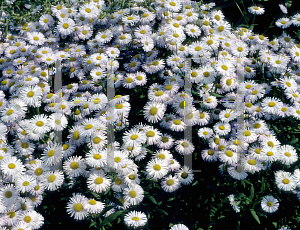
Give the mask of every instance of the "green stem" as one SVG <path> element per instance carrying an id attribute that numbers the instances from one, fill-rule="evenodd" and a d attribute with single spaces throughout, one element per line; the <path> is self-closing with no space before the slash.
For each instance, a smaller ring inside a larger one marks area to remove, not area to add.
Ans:
<path id="1" fill-rule="evenodd" d="M 235 0 L 234 1 L 235 3 L 238 8 L 244 19 L 247 24 L 248 28 L 249 26 L 248 21 L 246 16 L 245 16 L 243 12 Z"/>

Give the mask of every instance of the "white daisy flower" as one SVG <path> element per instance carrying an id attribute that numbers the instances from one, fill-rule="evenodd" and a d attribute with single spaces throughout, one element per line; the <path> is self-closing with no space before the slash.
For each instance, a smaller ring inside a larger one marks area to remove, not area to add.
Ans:
<path id="1" fill-rule="evenodd" d="M 133 145 L 133 146 L 141 144 L 144 144 L 146 142 L 147 138 L 144 132 L 142 132 L 137 129 L 131 129 L 130 131 L 126 131 L 123 135 L 123 143 L 127 143 L 129 145 Z"/>
<path id="2" fill-rule="evenodd" d="M 282 101 L 281 103 L 280 99 L 267 97 L 266 99 L 265 97 L 261 103 L 262 109 L 266 112 L 272 114 L 277 114 L 275 113 L 279 110 L 281 110 L 282 105 Z"/>
<path id="3" fill-rule="evenodd" d="M 153 50 L 154 46 L 154 41 L 151 37 L 146 35 L 147 36 L 142 36 L 142 38 L 140 40 L 141 43 L 144 51 L 147 52 L 149 52 Z"/>
<path id="4" fill-rule="evenodd" d="M 280 4 L 279 3 L 279 7 L 281 11 L 285 14 L 289 13 L 288 12 L 287 9 L 284 5 Z"/>
<path id="5" fill-rule="evenodd" d="M 113 38 L 113 34 L 111 30 L 107 29 L 107 30 L 102 31 L 104 32 L 99 32 L 95 37 L 95 38 L 101 45 L 109 42 Z"/>
<path id="6" fill-rule="evenodd" d="M 176 143 L 175 149 L 179 154 L 184 155 L 189 155 L 193 153 L 195 149 L 195 148 L 192 142 L 189 141 L 185 139 L 181 139 L 183 140 L 179 140 L 175 141 L 175 145 Z"/>
<path id="7" fill-rule="evenodd" d="M 97 214 L 102 212 L 105 207 L 104 203 L 100 202 L 102 201 L 97 201 L 94 199 L 89 199 L 89 201 L 85 204 L 84 209 L 85 209 L 90 213 Z"/>
<path id="8" fill-rule="evenodd" d="M 1 202 L 7 207 L 8 207 L 14 204 L 17 199 L 18 197 L 19 199 L 19 192 L 15 187 L 13 184 L 3 186 L 0 190 L 0 194 Z"/>
<path id="9" fill-rule="evenodd" d="M 283 164 L 288 165 L 295 163 L 298 159 L 298 155 L 294 147 L 290 145 L 283 145 L 282 147 L 281 145 L 279 152 L 280 154 L 279 159 Z"/>
<path id="10" fill-rule="evenodd" d="M 199 137 L 204 139 L 206 140 L 210 138 L 211 138 L 214 133 L 212 129 L 207 127 L 203 127 L 205 128 L 201 128 L 197 131 L 199 132 L 197 133 Z"/>
<path id="11" fill-rule="evenodd" d="M 221 122 L 217 122 L 213 127 L 214 130 L 216 134 L 221 135 L 219 136 L 224 136 L 228 134 L 229 132 L 230 134 L 231 128 L 231 127 L 229 123 L 224 122 L 220 121 Z"/>
<path id="12" fill-rule="evenodd" d="M 201 31 L 199 27 L 196 25 L 192 24 L 188 24 L 184 27 L 186 28 L 184 29 L 188 36 L 195 38 L 200 36 L 201 35 Z"/>
<path id="13" fill-rule="evenodd" d="M 22 90 L 21 89 L 20 96 L 19 96 L 21 100 L 29 106 L 35 107 L 39 107 L 41 106 L 42 92 L 40 88 L 41 87 L 35 86 L 29 86 L 31 87 L 27 87 Z"/>
<path id="14" fill-rule="evenodd" d="M 74 215 L 74 219 L 78 220 L 82 220 L 86 218 L 88 215 L 88 211 L 84 208 L 89 201 L 86 197 L 80 194 L 73 193 L 72 195 L 73 195 L 70 199 L 70 200 L 67 204 L 67 213 L 71 215 L 72 218 Z"/>
<path id="15" fill-rule="evenodd" d="M 23 111 L 17 105 L 13 104 L 9 104 L 4 108 L 2 109 L 1 114 L 1 120 L 6 123 L 14 122 L 16 120 L 22 119 L 24 116 L 25 115 Z"/>
<path id="16" fill-rule="evenodd" d="M 175 224 L 177 225 L 173 225 L 170 229 L 171 230 L 190 230 L 183 224 Z"/>
<path id="17" fill-rule="evenodd" d="M 199 41 L 197 42 L 193 42 L 190 46 L 189 44 L 188 50 L 189 48 L 189 53 L 193 56 L 200 56 L 204 54 L 207 50 L 208 47 L 207 46 L 205 43 Z"/>
<path id="18" fill-rule="evenodd" d="M 264 8 L 256 6 L 250 6 L 252 7 L 248 7 L 248 11 L 252 14 L 256 15 L 260 15 L 264 14 L 265 10 Z"/>
<path id="19" fill-rule="evenodd" d="M 105 173 L 103 171 L 99 171 L 96 173 L 94 173 L 89 176 L 87 180 L 87 184 L 89 189 L 94 192 L 101 193 L 105 192 L 110 186 L 111 184 L 111 179 L 107 177 Z"/>
<path id="20" fill-rule="evenodd" d="M 32 229 L 39 229 L 44 223 L 44 217 L 40 214 L 33 210 L 27 210 L 23 212 L 22 212 L 18 218 L 19 222 L 23 224 L 23 223 L 28 227 Z"/>
<path id="21" fill-rule="evenodd" d="M 130 15 L 124 16 L 122 18 L 122 22 L 125 24 L 130 24 L 131 26 L 136 23 L 140 20 L 140 17 L 136 15 L 132 15 L 134 14 Z"/>
<path id="22" fill-rule="evenodd" d="M 49 122 L 49 118 L 47 117 L 43 114 L 39 115 L 35 115 L 29 122 L 30 122 L 29 130 L 37 134 L 43 134 L 51 130 L 51 126 Z"/>
<path id="23" fill-rule="evenodd" d="M 275 24 L 276 26 L 283 29 L 290 27 L 290 26 L 292 23 L 289 18 L 284 17 L 279 19 L 275 22 Z"/>
<path id="24" fill-rule="evenodd" d="M 276 212 L 278 210 L 279 206 L 279 201 L 275 198 L 272 196 L 265 196 L 262 198 L 261 205 L 262 209 L 266 212 L 271 213 Z"/>
<path id="25" fill-rule="evenodd" d="M 64 161 L 63 168 L 63 169 L 69 177 L 73 177 L 71 178 L 77 177 L 84 174 L 86 169 L 85 159 L 81 159 L 81 156 L 73 156 Z"/>
<path id="26" fill-rule="evenodd" d="M 236 166 L 231 166 L 227 168 L 228 173 L 235 179 L 238 180 L 243 180 L 247 178 L 248 174 L 246 173 L 241 165 L 234 165 Z"/>
<path id="27" fill-rule="evenodd" d="M 57 29 L 60 33 L 62 36 L 66 36 L 69 35 L 75 31 L 75 24 L 74 20 L 73 20 L 70 18 L 65 18 L 63 19 L 58 22 Z"/>
<path id="28" fill-rule="evenodd" d="M 245 171 L 247 172 L 251 172 L 252 173 L 257 172 L 261 170 L 263 166 L 261 161 L 257 160 L 252 157 L 248 155 L 247 157 L 246 155 L 246 157 L 242 159 L 242 166 L 243 166 Z"/>
<path id="29" fill-rule="evenodd" d="M 170 121 L 169 122 L 170 126 L 169 124 L 169 129 L 173 131 L 180 132 L 184 131 L 185 127 L 186 129 L 186 125 L 179 117 Z"/>
<path id="30" fill-rule="evenodd" d="M 179 169 L 175 174 L 179 179 L 181 184 L 186 185 L 188 185 L 192 183 L 194 179 L 194 175 L 191 168 L 190 170 L 189 167 L 185 165 Z"/>
<path id="31" fill-rule="evenodd" d="M 14 180 L 19 176 L 23 174 L 25 170 L 25 168 L 21 161 L 14 156 L 10 156 L 12 157 L 8 157 L 2 160 L 0 165 L 2 172 L 6 175 L 10 177 Z"/>
<path id="32" fill-rule="evenodd" d="M 300 25 L 300 14 L 298 13 L 296 14 L 292 17 L 291 22 L 292 22 L 294 26 L 299 27 Z"/>
<path id="33" fill-rule="evenodd" d="M 117 58 L 120 54 L 120 50 L 117 48 L 113 47 L 109 47 L 106 51 L 106 55 L 110 58 Z"/>
<path id="34" fill-rule="evenodd" d="M 291 191 L 295 189 L 298 181 L 297 180 L 295 176 L 289 172 L 285 172 L 280 170 L 280 171 L 275 172 L 275 180 L 277 185 L 279 189 L 281 189 L 285 191 Z"/>
<path id="35" fill-rule="evenodd" d="M 178 0 L 168 0 L 164 2 L 164 7 L 168 10 L 172 12 L 179 12 L 182 8 L 182 2 Z"/>
<path id="36" fill-rule="evenodd" d="M 16 180 L 16 187 L 19 191 L 25 193 L 23 192 L 28 192 L 33 189 L 37 185 L 36 180 L 33 176 L 28 175 L 24 175 L 20 177 Z"/>
<path id="37" fill-rule="evenodd" d="M 43 27 L 42 28 L 46 30 L 54 24 L 54 20 L 52 16 L 48 14 L 45 14 L 41 16 L 39 20 L 39 24 Z"/>
<path id="38" fill-rule="evenodd" d="M 204 11 L 212 9 L 216 4 L 213 2 L 210 3 L 201 5 L 200 8 L 200 9 Z"/>
<path id="39" fill-rule="evenodd" d="M 175 176 L 169 175 L 169 176 L 163 179 L 161 183 L 161 186 L 164 191 L 170 193 L 174 192 L 179 189 L 180 185 L 180 181 L 177 176 Z"/>
<path id="40" fill-rule="evenodd" d="M 218 103 L 218 101 L 216 97 L 214 96 L 204 96 L 203 99 L 204 99 L 203 102 L 203 107 L 209 109 L 213 109 L 217 107 Z"/>
<path id="41" fill-rule="evenodd" d="M 215 66 L 216 69 L 219 73 L 220 74 L 224 76 L 229 77 L 234 73 L 234 67 L 233 63 L 229 60 L 224 59 L 219 61 L 218 62 Z"/>
<path id="42" fill-rule="evenodd" d="M 56 170 L 57 171 L 52 171 L 46 172 L 44 176 L 42 177 L 41 181 L 45 186 L 46 189 L 50 191 L 54 191 L 56 190 L 63 184 L 64 180 L 64 176 L 62 171 Z"/>
<path id="43" fill-rule="evenodd" d="M 31 43 L 33 45 L 42 45 L 44 44 L 46 40 L 44 35 L 40 32 L 33 32 L 31 33 L 27 33 L 27 38 L 30 44 Z"/>
<path id="44" fill-rule="evenodd" d="M 280 156 L 280 154 L 278 150 L 276 149 L 278 148 L 273 148 L 269 146 L 263 146 L 261 150 L 261 154 L 264 158 L 264 161 L 273 162 L 277 160 L 279 160 Z"/>
<path id="45" fill-rule="evenodd" d="M 144 197 L 144 191 L 142 187 L 140 185 L 136 184 L 129 184 L 128 187 L 123 190 L 124 197 L 126 202 L 128 202 L 132 205 L 137 205 L 142 202 L 142 201 Z"/>
<path id="46" fill-rule="evenodd" d="M 156 158 L 149 161 L 146 166 L 146 172 L 147 178 L 152 178 L 153 180 L 157 180 L 163 178 L 168 172 L 168 167 L 169 163 L 167 163 L 167 162 L 157 158 Z"/>
<path id="47" fill-rule="evenodd" d="M 55 143 L 51 145 L 47 145 L 44 150 L 42 155 L 41 159 L 45 164 L 49 166 L 54 165 L 58 163 L 62 160 L 63 157 L 62 152 L 62 146 L 56 143 Z"/>
<path id="48" fill-rule="evenodd" d="M 143 110 L 144 116 L 144 118 L 149 122 L 156 123 L 158 122 L 163 118 L 166 108 L 165 104 L 154 102 L 147 102 L 147 103 L 144 107 L 144 112 Z M 159 92 L 158 90 L 157 92 Z"/>
<path id="49" fill-rule="evenodd" d="M 237 204 L 237 203 L 234 199 L 234 195 L 232 194 L 231 193 L 228 197 L 230 204 L 236 213 L 240 212 L 240 208 Z"/>
<path id="50" fill-rule="evenodd" d="M 84 17 L 90 19 L 96 19 L 99 14 L 99 10 L 94 3 L 89 3 L 82 5 L 79 9 L 79 13 Z"/>
<path id="51" fill-rule="evenodd" d="M 126 225 L 130 227 L 137 228 L 145 226 L 147 222 L 147 218 L 145 213 L 138 211 L 131 211 L 124 216 L 124 221 Z"/>

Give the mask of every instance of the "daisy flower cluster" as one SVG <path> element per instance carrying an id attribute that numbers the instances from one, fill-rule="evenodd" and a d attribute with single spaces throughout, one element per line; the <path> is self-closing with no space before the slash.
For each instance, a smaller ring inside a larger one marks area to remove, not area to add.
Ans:
<path id="1" fill-rule="evenodd" d="M 84 178 L 90 193 L 105 194 L 109 191 L 124 205 L 109 203 L 113 208 L 103 216 L 108 216 L 117 210 L 131 210 L 144 201 L 145 192 L 140 179 L 150 179 L 160 183 L 162 190 L 167 193 L 175 192 L 183 185 L 190 185 L 194 179 L 193 170 L 179 162 L 183 155 L 193 155 L 196 148 L 192 141 L 186 138 L 176 139 L 174 134 L 183 134 L 187 126 L 198 126 L 198 136 L 208 142 L 210 149 L 203 149 L 201 155 L 203 160 L 211 162 L 218 161 L 226 168 L 230 176 L 237 180 L 244 180 L 249 174 L 266 170 L 275 160 L 284 165 L 291 165 L 298 160 L 297 152 L 292 145 L 281 145 L 264 120 L 291 117 L 300 120 L 300 73 L 298 69 L 300 46 L 286 33 L 272 41 L 245 28 L 232 29 L 220 10 L 213 10 L 214 3 L 199 6 L 195 1 L 156 1 L 151 3 L 155 10 L 151 11 L 136 1 L 133 8 L 117 9 L 109 15 L 104 13 L 108 8 L 103 0 L 80 4 L 72 0 L 72 8 L 61 5 L 51 6 L 52 14 L 43 14 L 38 21 L 15 26 L 16 33 L 9 32 L 5 42 L 0 44 L 0 138 L 0 165 L 2 177 L 0 188 L 0 226 L 5 227 L 38 229 L 43 224 L 44 218 L 33 209 L 42 202 L 43 191 L 55 191 L 61 188 L 73 188 L 76 180 Z M 146 92 L 148 100 L 145 105 L 141 105 L 145 122 L 130 127 L 130 95 L 107 95 L 106 86 L 121 91 L 122 88 L 133 91 L 147 85 L 155 74 L 163 82 L 150 84 Z M 67 205 L 67 213 L 76 220 L 82 220 L 91 214 L 99 214 L 104 210 L 106 202 L 74 192 Z M 299 171 L 292 173 L 281 171 L 275 172 L 276 184 L 280 190 L 293 191 L 300 186 Z M 246 100 L 242 102 L 247 118 L 243 122 L 244 129 L 242 140 L 236 138 L 236 118 L 241 115 L 237 107 L 238 88 L 244 92 Z M 127 227 L 142 228 L 148 221 L 145 213 L 133 210 L 123 218 Z M 71 83 L 63 85 L 59 90 L 53 91 L 54 64 L 58 61 L 62 62 L 61 73 Z M 200 109 L 196 107 L 194 98 L 184 87 L 187 78 L 197 90 L 202 100 Z M 283 103 L 280 99 L 269 96 L 273 86 L 281 88 L 291 105 Z M 109 142 L 109 127 L 116 131 L 124 131 L 121 142 Z M 272 85 L 256 83 L 255 78 L 262 68 L 267 78 L 272 79 Z M 277 206 L 275 201 L 268 198 L 261 206 L 270 212 Z M 193 58 L 190 74 L 184 77 L 186 58 Z M 242 62 L 245 81 L 240 84 L 237 70 Z M 173 225 L 172 230 L 188 230 L 184 224 Z M 65 134 L 61 143 L 57 142 L 57 131 Z M 240 211 L 233 198 L 229 196 L 230 201 L 235 211 Z M 138 166 L 138 161 L 149 159 L 141 170 Z M 166 49 L 173 53 L 164 59 L 162 49 Z M 215 95 L 222 95 L 224 103 L 220 104 Z M 83 146 L 88 148 L 88 152 L 76 151 Z M 255 6 L 252 11 L 261 14 L 262 10 Z M 148 146 L 156 147 L 157 151 L 149 151 Z M 241 146 L 246 154 L 239 154 Z M 213 123 L 213 128 L 206 127 Z M 72 182 L 66 183 L 67 177 Z"/>

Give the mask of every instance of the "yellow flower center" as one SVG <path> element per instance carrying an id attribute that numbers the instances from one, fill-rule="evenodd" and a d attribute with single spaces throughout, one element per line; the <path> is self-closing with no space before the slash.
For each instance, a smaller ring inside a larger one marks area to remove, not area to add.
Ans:
<path id="1" fill-rule="evenodd" d="M 77 212 L 81 212 L 83 209 L 83 207 L 81 203 L 76 203 L 74 206 L 74 210 Z"/>
<path id="2" fill-rule="evenodd" d="M 289 179 L 283 179 L 282 183 L 283 182 L 285 184 L 289 184 L 290 180 L 289 182 Z"/>
<path id="3" fill-rule="evenodd" d="M 228 67 L 226 65 L 222 65 L 221 68 L 226 71 L 228 70 Z"/>
<path id="4" fill-rule="evenodd" d="M 161 166 L 157 164 L 156 164 L 153 166 L 154 170 L 159 171 L 161 170 Z"/>
<path id="5" fill-rule="evenodd" d="M 26 223 L 30 223 L 31 221 L 31 217 L 30 216 L 26 216 L 25 215 L 24 220 Z"/>
<path id="6" fill-rule="evenodd" d="M 79 167 L 79 163 L 77 162 L 72 162 L 70 165 L 70 167 L 74 170 L 78 168 Z"/>
<path id="7" fill-rule="evenodd" d="M 275 102 L 271 102 L 268 104 L 270 107 L 274 107 L 275 106 Z"/>
<path id="8" fill-rule="evenodd" d="M 69 27 L 70 26 L 66 23 L 64 23 L 63 26 L 64 29 L 68 29 Z"/>
<path id="9" fill-rule="evenodd" d="M 129 192 L 129 195 L 133 198 L 135 198 L 137 194 L 136 193 L 136 192 L 132 190 L 132 191 Z"/>
<path id="10" fill-rule="evenodd" d="M 101 177 L 97 177 L 94 181 L 95 184 L 102 184 L 103 182 L 103 178 Z"/>
<path id="11" fill-rule="evenodd" d="M 6 114 L 9 116 L 15 111 L 11 109 L 9 110 L 8 110 Z"/>
<path id="12" fill-rule="evenodd" d="M 38 127 L 42 127 L 44 124 L 44 122 L 42 121 L 37 121 L 36 124 Z"/>
<path id="13" fill-rule="evenodd" d="M 34 96 L 34 92 L 33 91 L 29 91 L 27 94 L 28 97 L 33 97 Z"/>
<path id="14" fill-rule="evenodd" d="M 14 169 L 15 168 L 15 164 L 11 163 L 7 166 L 11 169 Z"/>
<path id="15" fill-rule="evenodd" d="M 38 176 L 39 176 L 43 173 L 43 169 L 42 168 L 38 168 L 35 170 L 35 174 Z"/>
<path id="16" fill-rule="evenodd" d="M 256 161 L 254 159 L 250 159 L 249 161 L 248 159 L 248 164 L 252 165 L 256 165 Z"/>
<path id="17" fill-rule="evenodd" d="M 48 182 L 52 183 L 52 181 L 53 183 L 56 178 L 56 176 L 54 175 L 50 175 L 48 178 Z"/>
<path id="18" fill-rule="evenodd" d="M 101 138 L 97 137 L 96 137 L 94 138 L 93 139 L 93 143 L 98 144 L 101 142 Z"/>

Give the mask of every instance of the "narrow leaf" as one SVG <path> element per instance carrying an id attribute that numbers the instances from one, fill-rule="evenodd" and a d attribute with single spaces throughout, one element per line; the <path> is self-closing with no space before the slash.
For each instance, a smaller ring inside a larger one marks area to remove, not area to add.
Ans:
<path id="1" fill-rule="evenodd" d="M 192 185 L 193 186 L 197 185 L 198 183 L 197 179 Z"/>
<path id="2" fill-rule="evenodd" d="M 256 213 L 255 210 L 252 209 L 250 210 L 252 215 L 256 221 L 260 224 L 260 222 L 259 218 Z"/>
<path id="3" fill-rule="evenodd" d="M 250 191 L 250 197 L 248 197 L 252 200 L 254 196 L 254 188 L 252 184 Z"/>
<path id="4" fill-rule="evenodd" d="M 113 196 L 109 197 L 109 199 L 114 203 L 120 206 L 123 206 L 123 203 L 119 200 Z"/>
<path id="5" fill-rule="evenodd" d="M 213 92 L 209 92 L 210 94 L 211 95 L 217 97 L 225 97 L 223 95 L 219 95 L 219 94 Z"/>
<path id="6" fill-rule="evenodd" d="M 152 196 L 147 196 L 154 204 L 158 204 L 157 203 L 154 197 Z"/>
<path id="7" fill-rule="evenodd" d="M 110 215 L 106 218 L 105 219 L 103 222 L 103 226 L 107 225 L 117 218 L 117 217 L 123 213 L 123 209 L 122 211 L 117 211 L 114 213 Z"/>

